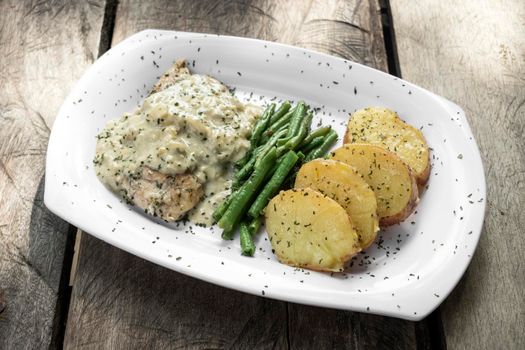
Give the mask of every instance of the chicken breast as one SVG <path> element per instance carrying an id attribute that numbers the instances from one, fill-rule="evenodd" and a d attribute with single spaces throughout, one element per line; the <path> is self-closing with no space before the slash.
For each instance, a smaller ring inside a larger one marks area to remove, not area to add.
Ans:
<path id="1" fill-rule="evenodd" d="M 171 68 L 166 71 L 152 89 L 150 95 L 158 92 L 164 90 L 173 85 L 178 81 L 190 75 L 191 74 L 188 68 L 187 68 L 185 60 L 177 60 Z"/>
<path id="2" fill-rule="evenodd" d="M 126 113 L 119 119 L 110 121 L 99 134 L 94 162 L 98 177 L 110 189 L 124 198 L 127 202 L 143 209 L 146 213 L 169 222 L 181 219 L 190 211 L 196 208 L 188 218 L 198 224 L 211 224 L 213 207 L 229 191 L 228 170 L 231 164 L 243 156 L 249 146 L 249 135 L 260 109 L 256 106 L 245 105 L 229 92 L 228 88 L 217 80 L 205 75 L 191 74 L 184 60 L 177 60 L 172 67 L 163 74 L 141 106 L 131 113 Z"/>
<path id="3" fill-rule="evenodd" d="M 179 220 L 201 200 L 204 193 L 202 184 L 199 183 L 197 177 L 191 174 L 180 174 L 172 176 L 167 175 L 155 170 L 145 167 L 142 172 L 142 177 L 128 182 L 124 187 L 128 192 L 131 197 L 134 204 L 143 209 L 149 214 L 169 222 Z M 184 60 L 177 60 L 173 66 L 167 71 L 163 75 L 155 85 L 149 95 L 163 90 L 171 86 L 181 79 L 191 74 Z"/>
<path id="4" fill-rule="evenodd" d="M 193 209 L 202 198 L 204 193 L 203 186 L 198 180 L 196 176 L 191 174 L 185 174 L 167 175 L 161 172 L 145 166 L 138 177 L 131 177 L 125 178 L 120 185 L 121 187 L 120 191 L 127 201 L 143 209 L 146 213 L 159 218 L 168 222 L 181 219 L 189 210 Z M 166 89 L 174 84 L 178 81 L 190 75 L 190 72 L 184 60 L 177 60 L 173 66 L 167 71 L 163 75 L 151 90 L 150 95 Z"/>
<path id="5" fill-rule="evenodd" d="M 194 175 L 190 174 L 182 174 L 170 176 L 146 167 L 142 170 L 142 176 L 136 179 L 132 179 L 123 184 L 123 189 L 127 190 L 129 200 L 134 204 L 143 209 L 149 214 L 169 222 L 180 219 L 200 201 L 203 195 L 203 187 Z"/>

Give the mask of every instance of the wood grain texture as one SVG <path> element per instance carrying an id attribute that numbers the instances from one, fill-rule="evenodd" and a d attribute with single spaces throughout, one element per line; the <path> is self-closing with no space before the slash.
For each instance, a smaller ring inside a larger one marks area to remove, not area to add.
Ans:
<path id="1" fill-rule="evenodd" d="M 151 28 L 190 31 L 247 37 L 279 42 L 307 48 L 360 62 L 386 71 L 386 60 L 378 5 L 377 1 L 303 0 L 290 2 L 274 0 L 200 1 L 195 2 L 158 0 L 145 4 L 139 0 L 126 0 L 119 3 L 118 15 L 116 19 L 113 44 L 120 42 L 128 36 L 138 31 Z"/>
<path id="2" fill-rule="evenodd" d="M 241 348 L 286 348 L 286 304 L 252 296 L 218 287 L 174 272 L 134 256 L 102 242 L 89 235 L 83 234 L 80 249 L 80 256 L 66 332 L 64 348 L 100 349 L 104 348 L 131 349 Z"/>
<path id="3" fill-rule="evenodd" d="M 289 349 L 388 349 L 392 350 L 411 349 L 416 349 L 417 342 L 415 330 L 416 323 L 387 317 L 336 310 L 305 306 L 296 304 L 289 304 Z"/>
<path id="4" fill-rule="evenodd" d="M 30 349 L 47 348 L 52 343 L 60 305 L 57 300 L 69 225 L 48 211 L 43 204 L 43 182 L 45 155 L 50 129 L 59 107 L 73 83 L 96 58 L 103 7 L 102 1 L 81 2 L 59 1 L 21 2 L 22 1 L 0 1 L 0 47 L 3 51 L 0 66 L 0 197 L 0 287 L 5 308 L 0 315 L 0 349 Z"/>
<path id="5" fill-rule="evenodd" d="M 112 247 L 88 235 L 83 235 L 66 332 L 65 348 L 106 348 L 270 348 L 317 349 L 332 348 L 371 349 L 375 348 L 412 349 L 416 347 L 414 323 L 382 317 L 289 304 L 248 295 L 204 283 L 157 266 Z M 216 33 L 259 38 L 292 44 L 347 58 L 386 70 L 386 62 L 378 9 L 376 1 L 298 1 L 290 2 L 262 0 L 258 1 L 207 1 L 195 2 L 171 1 L 153 1 L 146 4 L 140 1 L 121 1 L 117 11 L 113 40 L 113 45 L 139 30 L 150 28 Z"/>
<path id="6" fill-rule="evenodd" d="M 525 223 L 525 95 L 525 4 L 521 1 L 424 1 L 416 6 L 409 0 L 396 0 L 391 3 L 401 71 L 404 78 L 429 89 L 454 101 L 464 108 L 481 150 L 488 185 L 488 198 L 485 224 L 478 248 L 464 277 L 442 307 L 442 316 L 448 349 L 523 349 L 525 345 L 525 305 L 524 301 L 525 277 L 523 266 L 525 245 L 524 227 Z"/>

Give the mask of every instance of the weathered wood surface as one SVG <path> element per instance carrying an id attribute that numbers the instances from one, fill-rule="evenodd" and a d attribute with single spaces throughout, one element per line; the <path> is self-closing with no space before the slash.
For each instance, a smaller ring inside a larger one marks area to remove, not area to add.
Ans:
<path id="1" fill-rule="evenodd" d="M 409 0 L 395 0 L 391 4 L 400 65 L 403 78 L 427 88 L 454 101 L 464 108 L 481 150 L 487 178 L 488 199 L 485 223 L 479 246 L 463 279 L 442 307 L 442 318 L 448 349 L 523 349 L 525 345 L 525 274 L 523 264 L 525 257 L 525 137 L 525 3 L 519 0 L 509 1 L 424 1 L 416 6 Z"/>
<path id="2" fill-rule="evenodd" d="M 249 37 L 291 44 L 296 46 L 308 48 L 353 60 L 381 69 L 386 70 L 386 61 L 378 3 L 376 0 L 361 1 L 357 0 L 346 1 L 340 0 L 302 0 L 290 2 L 274 0 L 202 1 L 176 1 L 160 0 L 152 1 L 147 4 L 139 0 L 127 0 L 119 2 L 112 43 L 117 43 L 138 31 L 151 28 L 200 32 Z"/>
<path id="3" fill-rule="evenodd" d="M 358 349 L 371 348 L 412 349 L 417 346 L 414 323 L 381 317 L 309 307 L 269 300 L 232 291 L 186 277 L 130 255 L 87 235 L 83 235 L 79 257 L 79 263 L 73 289 L 65 341 L 65 348 L 258 348 L 347 348 Z M 386 70 L 386 62 L 378 9 L 376 1 L 296 1 L 290 3 L 274 0 L 215 2 L 154 1 L 146 3 L 139 1 L 120 1 L 117 11 L 113 39 L 113 45 L 141 29 L 151 28 L 218 33 L 272 40 L 310 48 L 358 61 Z"/>
<path id="4" fill-rule="evenodd" d="M 59 107 L 73 84 L 97 57 L 104 5 L 103 1 L 80 2 L 56 1 L 24 2 L 12 0 L 0 2 L 0 46 L 2 53 L 0 64 L 0 297 L 0 309 L 5 308 L 0 315 L 0 349 L 42 349 L 59 342 L 60 314 L 63 305 L 56 300 L 61 291 L 60 284 L 69 225 L 49 212 L 43 204 L 43 183 L 45 156 L 50 129 Z"/>
<path id="5" fill-rule="evenodd" d="M 101 349 L 106 348 L 130 349 L 199 348 L 286 348 L 286 331 L 287 327 L 286 304 L 227 290 L 165 269 L 102 242 L 83 233 L 78 269 L 73 290 L 72 302 L 66 330 L 65 348 Z"/>

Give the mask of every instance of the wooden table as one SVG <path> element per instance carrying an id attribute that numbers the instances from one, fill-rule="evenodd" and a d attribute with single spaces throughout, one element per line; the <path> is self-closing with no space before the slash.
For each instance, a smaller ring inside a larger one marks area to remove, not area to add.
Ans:
<path id="1" fill-rule="evenodd" d="M 0 310 L 0 349 L 82 348 L 89 349 L 116 348 L 241 348 L 458 349 L 525 349 L 524 271 L 525 228 L 525 4 L 521 0 L 463 1 L 358 0 L 338 1 L 305 0 L 169 1 L 110 0 L 72 1 L 27 1 L 5 0 L 0 2 L 0 83 Z M 85 234 L 50 213 L 43 204 L 44 163 L 48 136 L 59 106 L 77 79 L 96 58 L 124 38 L 145 28 L 153 28 L 228 34 L 289 43 L 353 60 L 395 74 L 453 100 L 465 109 L 480 147 L 488 183 L 488 204 L 482 238 L 469 269 L 450 297 L 427 319 L 416 323 L 384 317 L 304 306 L 247 295 L 195 280 L 144 261 Z"/>

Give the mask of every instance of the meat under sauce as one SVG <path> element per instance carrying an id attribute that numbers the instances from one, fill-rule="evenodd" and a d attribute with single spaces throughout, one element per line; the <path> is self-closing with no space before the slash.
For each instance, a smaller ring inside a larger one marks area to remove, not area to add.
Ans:
<path id="1" fill-rule="evenodd" d="M 205 75 L 191 74 L 184 60 L 179 60 L 161 77 L 141 106 L 131 113 L 126 113 L 119 119 L 110 121 L 98 136 L 96 152 L 94 163 L 98 177 L 109 189 L 121 196 L 128 202 L 141 208 L 147 213 L 167 221 L 176 221 L 188 214 L 193 222 L 206 225 L 212 222 L 211 215 L 213 208 L 225 198 L 230 190 L 229 176 L 232 164 L 243 156 L 249 147 L 250 132 L 260 111 L 259 107 L 242 103 L 230 93 L 227 87 L 215 79 Z"/>

